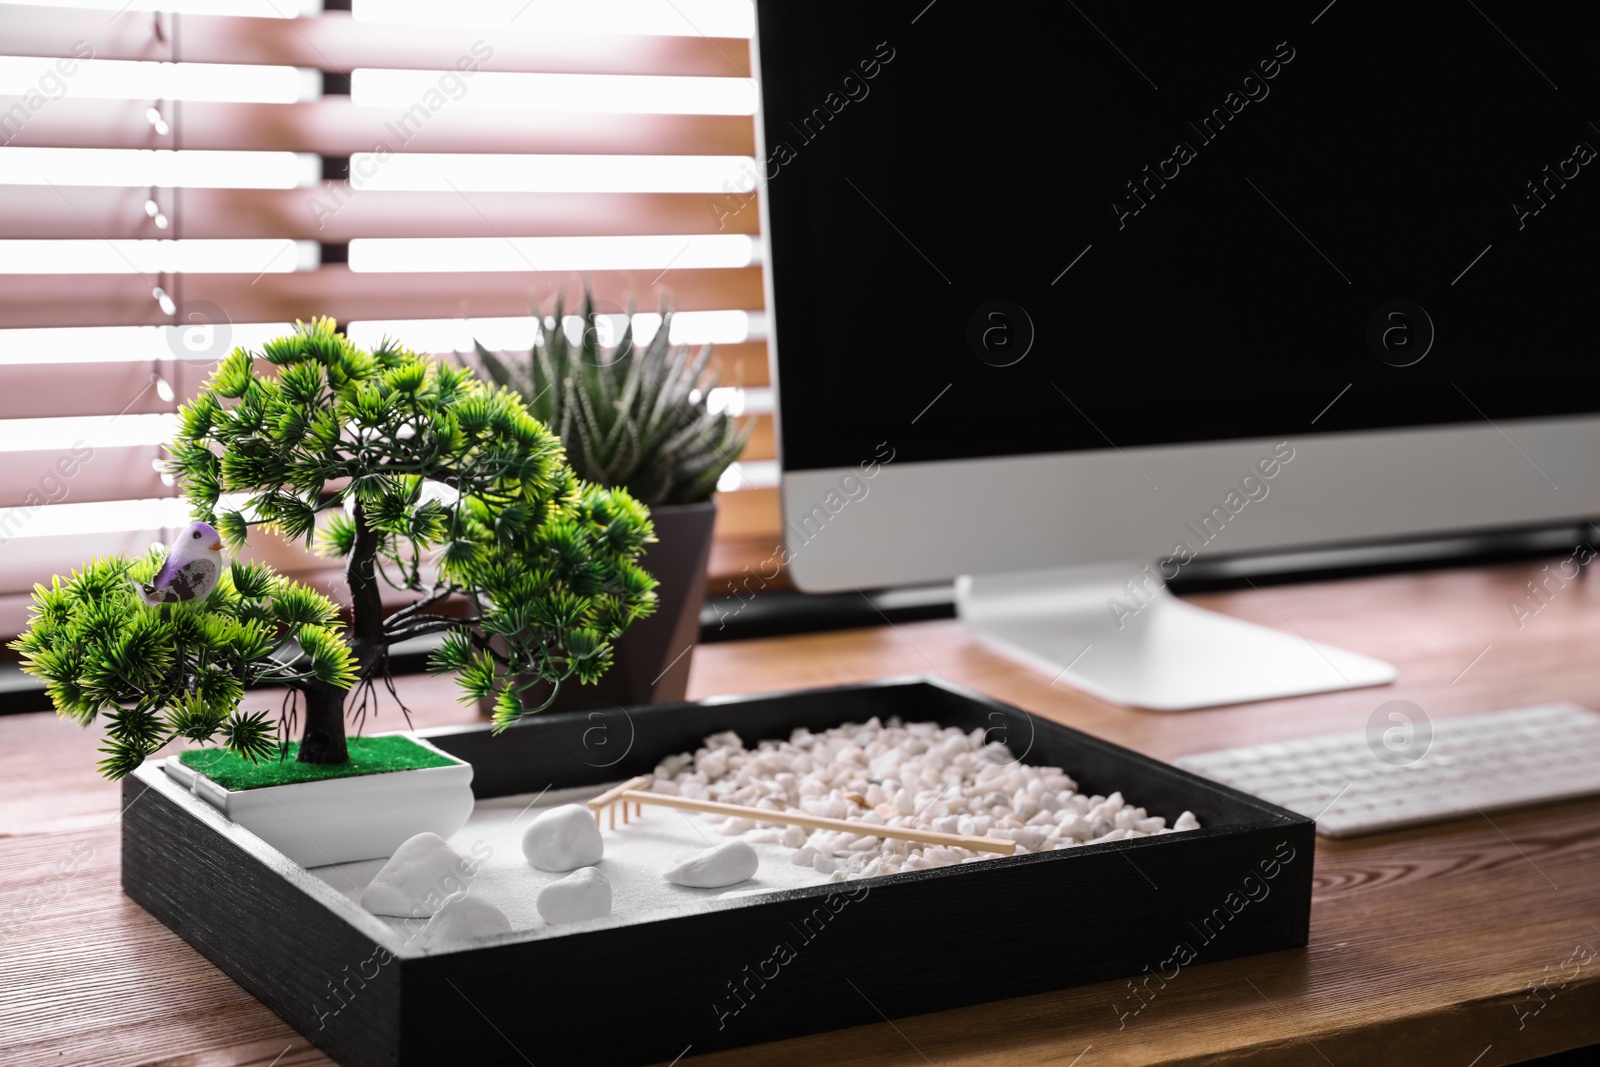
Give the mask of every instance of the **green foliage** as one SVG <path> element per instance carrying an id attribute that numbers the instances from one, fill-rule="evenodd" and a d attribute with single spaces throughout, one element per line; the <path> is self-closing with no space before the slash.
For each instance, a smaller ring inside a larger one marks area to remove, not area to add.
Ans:
<path id="1" fill-rule="evenodd" d="M 553 319 L 545 321 L 529 354 L 494 353 L 476 344 L 478 363 L 495 384 L 520 392 L 533 416 L 556 431 L 579 478 L 605 486 L 623 487 L 646 506 L 699 502 L 710 498 L 723 471 L 738 458 L 750 434 L 729 413 L 709 411 L 707 399 L 718 380 L 707 372 L 711 347 L 692 357 L 687 346 L 670 346 L 671 311 L 664 313 L 661 325 L 647 345 L 634 344 L 632 313 L 620 343 L 611 349 L 600 344 L 592 294 L 586 293 L 581 313 L 584 330 L 580 344 L 571 344 L 565 331 L 563 302 L 558 300 Z"/>
<path id="2" fill-rule="evenodd" d="M 275 750 L 275 728 L 264 712 L 238 710 L 247 685 L 294 681 L 304 673 L 300 650 L 313 647 L 312 664 L 347 687 L 354 678 L 354 664 L 339 631 L 336 606 L 314 591 L 279 576 L 263 565 L 235 563 L 221 578 L 214 594 L 202 603 L 144 605 L 134 586 L 151 578 L 163 558 L 158 550 L 138 559 L 98 558 L 63 579 L 36 586 L 28 630 L 11 646 L 21 653 L 23 670 L 44 680 L 59 714 L 88 726 L 104 708 L 108 732 L 99 769 L 109 778 L 121 778 L 149 755 L 177 737 L 200 743 L 219 737 L 228 750 L 255 760 Z"/>
<path id="3" fill-rule="evenodd" d="M 508 699 L 497 705 L 494 722 L 501 728 L 516 721 L 526 710 L 515 695 L 535 681 L 573 678 L 589 683 L 597 681 L 611 663 L 611 644 L 631 622 L 655 609 L 655 582 L 635 561 L 651 531 L 647 510 L 625 491 L 574 482 L 567 505 L 535 524 L 530 516 L 468 507 L 458 516 L 463 537 L 440 561 L 441 570 L 453 583 L 476 590 L 481 612 L 476 635 L 458 628 L 431 659 L 432 670 L 458 673 L 465 699 L 478 699 L 504 689 Z M 481 637 L 494 636 L 505 651 L 502 662 L 482 646 Z"/>
<path id="4" fill-rule="evenodd" d="M 560 439 L 532 416 L 516 391 L 483 383 L 464 367 L 432 360 L 386 340 L 368 353 L 319 318 L 264 346 L 266 374 L 243 348 L 230 353 L 180 415 L 168 467 L 188 492 L 196 517 L 213 523 L 231 549 L 243 547 L 255 526 L 274 530 L 349 562 L 352 611 L 347 635 L 335 603 L 257 563 L 235 561 L 206 602 L 146 607 L 133 591 L 160 563 L 159 552 L 139 560 L 101 559 L 37 592 L 29 630 L 16 642 L 28 671 L 45 679 L 59 713 L 87 725 L 103 710 L 108 726 L 103 773 L 119 778 L 168 741 L 216 738 L 245 759 L 272 751 L 273 730 L 264 713 L 238 711 L 248 685 L 281 683 L 319 698 L 375 682 L 389 645 L 417 635 L 453 631 L 432 666 L 458 674 L 467 698 L 496 695 L 502 727 L 528 710 L 517 695 L 534 682 L 596 681 L 611 661 L 610 644 L 629 622 L 655 609 L 654 581 L 636 562 L 653 533 L 648 512 L 628 491 L 581 483 L 566 462 Z M 414 605 L 383 619 L 378 581 L 420 594 Z M 466 602 L 467 615 L 430 614 L 427 608 L 451 598 Z"/>

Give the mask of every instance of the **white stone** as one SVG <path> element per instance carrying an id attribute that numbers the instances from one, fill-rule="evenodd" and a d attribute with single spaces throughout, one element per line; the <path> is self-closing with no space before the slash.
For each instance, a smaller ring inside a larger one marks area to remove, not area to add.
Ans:
<path id="1" fill-rule="evenodd" d="M 537 816 L 528 827 L 523 836 L 523 851 L 529 863 L 537 869 L 550 872 L 563 872 L 593 865 L 603 857 L 604 841 L 593 814 L 584 805 L 570 804 L 550 809 Z"/>
<path id="2" fill-rule="evenodd" d="M 536 898 L 536 907 L 541 917 L 551 924 L 568 923 L 609 916 L 612 903 L 612 891 L 609 883 L 598 869 L 591 866 L 582 868 L 544 887 Z"/>
<path id="3" fill-rule="evenodd" d="M 433 949 L 454 946 L 480 939 L 510 932 L 511 926 L 505 914 L 492 904 L 471 895 L 450 899 L 434 914 L 422 931 L 418 943 L 420 948 Z"/>
<path id="4" fill-rule="evenodd" d="M 754 877 L 759 864 L 759 857 L 749 844 L 739 839 L 717 845 L 688 857 L 664 873 L 663 877 L 669 882 L 683 886 L 703 888 L 718 888 L 736 884 Z"/>
<path id="5" fill-rule="evenodd" d="M 658 770 L 682 794 L 727 800 L 777 811 L 794 810 L 902 828 L 1006 838 L 1016 843 L 1017 854 L 1196 828 L 1200 823 L 1189 813 L 1176 823 L 1129 802 L 1119 791 L 1085 796 L 1065 769 L 1021 764 L 1004 744 L 990 743 L 983 730 L 965 731 L 932 723 L 907 723 L 891 718 L 820 731 L 797 730 L 786 740 L 768 740 L 746 750 L 732 733 L 708 738 L 700 751 L 664 761 Z M 768 844 L 774 837 L 791 851 L 790 861 L 833 878 L 854 878 L 993 858 L 963 850 L 929 849 L 890 839 L 787 827 L 775 832 L 757 821 L 753 828 L 741 819 L 714 820 L 724 835 Z"/>
<path id="6" fill-rule="evenodd" d="M 1200 825 L 1193 813 L 1185 810 L 1177 819 L 1174 823 L 1172 829 L 1176 831 L 1181 831 L 1198 829 Z"/>
<path id="7" fill-rule="evenodd" d="M 476 872 L 476 863 L 465 859 L 436 834 L 429 832 L 416 835 L 402 843 L 362 893 L 360 903 L 366 910 L 379 915 L 417 918 L 434 915 L 448 899 L 465 893 L 471 876 Z"/>

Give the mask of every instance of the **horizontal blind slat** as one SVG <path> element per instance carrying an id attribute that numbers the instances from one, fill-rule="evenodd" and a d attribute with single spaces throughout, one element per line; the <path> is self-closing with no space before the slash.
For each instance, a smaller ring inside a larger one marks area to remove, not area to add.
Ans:
<path id="1" fill-rule="evenodd" d="M 420 101 L 410 109 L 359 105 L 335 98 L 289 104 L 183 101 L 166 105 L 171 132 L 162 137 L 146 116 L 149 100 L 95 100 L 64 97 L 30 110 L 25 97 L 0 96 L 0 118 L 20 115 L 6 132 L 7 144 L 18 147 L 172 149 L 179 146 L 191 150 L 253 151 L 272 150 L 342 156 L 385 150 L 390 153 L 472 153 L 558 155 L 636 155 L 753 156 L 755 127 L 750 116 L 556 113 L 474 110 L 447 102 L 434 111 Z"/>
<path id="2" fill-rule="evenodd" d="M 347 12 L 328 12 L 319 16 L 288 19 L 192 14 L 168 16 L 175 24 L 183 61 L 238 64 L 281 64 L 343 73 L 358 67 L 441 70 L 456 69 L 458 62 L 480 60 L 484 70 L 530 73 L 580 73 L 750 77 L 749 41 L 738 38 L 559 33 L 359 23 Z M 7 4 L 5 10 L 5 38 L 0 47 L 9 54 L 47 58 L 73 56 L 76 42 L 85 41 L 97 59 L 171 60 L 172 44 L 155 39 L 148 14 L 112 19 L 103 11 Z"/>
<path id="3" fill-rule="evenodd" d="M 761 487 L 722 492 L 714 496 L 719 506 L 713 535 L 719 540 L 734 538 L 772 538 L 775 545 L 782 536 L 781 507 L 777 487 Z"/>
<path id="4" fill-rule="evenodd" d="M 216 361 L 228 353 L 220 345 L 204 357 L 115 361 L 48 362 L 0 364 L 0 419 L 135 415 L 174 412 L 178 404 L 192 398 L 213 371 Z M 262 373 L 275 373 L 264 358 L 256 363 Z M 164 381 L 174 399 L 164 399 L 158 381 Z M 141 494 L 123 492 L 124 499 Z"/>
<path id="5" fill-rule="evenodd" d="M 177 403 L 189 400 L 210 374 L 215 364 L 199 360 L 146 360 L 0 364 L 0 419 L 151 414 L 174 411 Z M 767 346 L 761 341 L 713 345 L 712 368 L 723 386 L 759 387 L 768 384 Z M 176 401 L 164 401 L 152 379 L 159 374 L 172 388 Z M 275 373 L 264 360 L 257 362 L 263 373 Z M 771 458 L 770 449 L 766 455 L 747 454 L 746 459 Z M 222 356 L 220 343 L 213 355 Z"/>
<path id="6" fill-rule="evenodd" d="M 559 292 L 581 293 L 586 278 L 598 299 L 625 306 L 631 295 L 641 307 L 667 300 L 676 310 L 754 310 L 763 307 L 762 270 L 760 266 L 652 271 L 599 271 L 579 273 L 356 273 L 339 264 L 308 271 L 260 275 L 254 279 L 245 274 L 192 274 L 167 277 L 167 287 L 183 316 L 186 304 L 205 302 L 235 322 L 271 322 L 327 315 L 338 320 L 525 316 L 530 306 L 550 306 Z M 172 322 L 151 296 L 153 280 L 135 274 L 0 275 L 0 327 L 164 325 Z"/>
<path id="7" fill-rule="evenodd" d="M 294 189 L 159 189 L 156 198 L 179 218 L 184 238 L 286 238 L 338 243 L 364 237 L 498 237 L 646 235 L 720 233 L 753 235 L 759 231 L 757 210 L 732 211 L 739 203 L 722 194 L 672 193 L 518 193 L 474 192 L 469 199 L 457 193 L 363 189 L 341 182 L 326 182 L 314 187 Z M 6 189 L 0 196 L 0 233 L 9 238 L 123 239 L 171 237 L 171 230 L 161 231 L 143 208 L 151 190 L 113 187 L 24 185 Z"/>
<path id="8" fill-rule="evenodd" d="M 0 509 L 21 508 L 68 501 L 76 503 L 176 495 L 176 490 L 164 484 L 152 463 L 165 457 L 160 445 L 94 448 L 82 444 L 63 450 L 40 450 L 7 453 L 7 462 L 0 465 Z M 5 532 L 6 514 L 0 511 L 0 536 Z"/>
<path id="9" fill-rule="evenodd" d="M 753 416 L 748 419 L 751 430 L 751 436 L 739 458 L 743 461 L 771 460 L 777 458 L 776 440 L 772 415 L 763 413 Z"/>
<path id="10" fill-rule="evenodd" d="M 165 484 L 154 464 L 166 458 L 162 445 L 112 446 L 94 447 L 90 444 L 76 442 L 68 448 L 11 452 L 0 466 L 0 509 L 13 508 L 66 501 L 78 503 L 175 495 L 176 490 Z M 740 458 L 744 461 L 767 460 L 776 456 L 771 416 L 764 414 L 751 417 L 752 435 Z"/>

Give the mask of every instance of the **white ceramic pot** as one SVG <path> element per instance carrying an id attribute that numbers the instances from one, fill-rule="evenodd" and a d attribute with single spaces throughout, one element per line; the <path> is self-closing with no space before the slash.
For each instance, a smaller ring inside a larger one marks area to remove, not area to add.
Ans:
<path id="1" fill-rule="evenodd" d="M 165 772 L 192 792 L 302 866 L 309 867 L 388 857 L 409 837 L 429 831 L 447 839 L 463 826 L 473 809 L 472 765 L 448 755 L 421 738 L 411 737 L 418 744 L 452 761 L 452 765 L 403 770 L 234 791 L 227 790 L 173 757 L 162 761 Z"/>

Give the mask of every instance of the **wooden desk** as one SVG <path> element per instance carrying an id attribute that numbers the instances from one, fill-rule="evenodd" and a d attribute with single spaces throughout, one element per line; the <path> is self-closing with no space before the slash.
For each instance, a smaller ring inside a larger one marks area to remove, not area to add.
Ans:
<path id="1" fill-rule="evenodd" d="M 1113 1065 L 1174 1064 L 1389 1064 L 1493 1067 L 1600 1041 L 1600 956 L 1569 964 L 1600 949 L 1600 798 L 1351 841 L 1318 843 L 1310 947 L 1188 969 L 1118 1028 L 1131 996 L 1119 981 L 915 1017 L 694 1059 L 704 1065 L 924 1064 Z M 1064 688 L 975 646 L 952 621 L 702 647 L 695 654 L 690 696 L 834 684 L 901 675 L 937 674 L 1158 757 L 1364 726 L 1379 702 L 1404 696 L 1436 718 L 1564 698 L 1600 707 L 1600 583 L 1570 584 L 1520 630 L 1507 605 L 1539 567 L 1520 565 L 1239 592 L 1196 598 L 1208 607 L 1396 662 L 1402 672 L 1396 685 L 1200 712 L 1158 714 L 1124 711 Z M 0 720 L 0 1063 L 302 1066 L 329 1060 L 119 892 L 117 790 L 93 774 L 97 737 L 46 714 Z M 410 677 L 401 683 L 420 725 L 473 720 L 448 681 Z M 1094 923 L 1102 916 L 1045 915 L 1039 922 Z M 386 708 L 377 728 L 398 726 L 399 714 Z"/>

